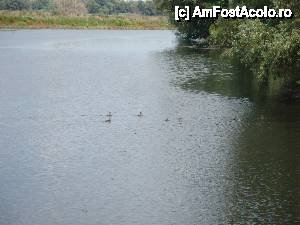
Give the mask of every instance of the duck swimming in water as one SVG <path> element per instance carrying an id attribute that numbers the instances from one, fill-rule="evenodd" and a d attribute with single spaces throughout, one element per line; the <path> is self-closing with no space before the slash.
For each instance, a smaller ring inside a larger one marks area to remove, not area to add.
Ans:
<path id="1" fill-rule="evenodd" d="M 110 122 L 112 121 L 110 117 L 109 119 L 105 120 L 105 123 L 112 123 Z"/>
<path id="2" fill-rule="evenodd" d="M 143 116 L 143 113 L 141 112 L 136 116 L 141 117 Z"/>
<path id="3" fill-rule="evenodd" d="M 112 115 L 112 114 L 110 111 L 106 116 L 108 117 L 108 119 L 104 121 L 107 123 L 111 123 Z"/>

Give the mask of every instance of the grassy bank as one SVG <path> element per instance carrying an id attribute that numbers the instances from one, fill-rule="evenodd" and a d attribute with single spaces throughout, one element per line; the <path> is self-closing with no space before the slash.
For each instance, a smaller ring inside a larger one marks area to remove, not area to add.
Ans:
<path id="1" fill-rule="evenodd" d="M 72 15 L 56 15 L 51 13 L 45 12 L 16 12 L 0 11 L 0 28 L 5 29 L 15 29 L 20 28 L 32 29 L 51 28 L 90 29 L 158 29 L 170 29 L 172 28 L 168 21 L 166 17 L 162 16 L 152 16 L 130 15 L 99 16 L 89 15 L 80 15 L 76 16 Z"/>

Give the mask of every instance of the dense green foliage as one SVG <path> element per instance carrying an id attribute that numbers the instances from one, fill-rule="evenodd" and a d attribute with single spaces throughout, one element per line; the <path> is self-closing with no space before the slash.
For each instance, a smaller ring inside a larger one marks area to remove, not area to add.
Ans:
<path id="1" fill-rule="evenodd" d="M 260 80 L 265 81 L 269 78 L 270 75 L 285 75 L 288 70 L 299 63 L 300 51 L 300 30 L 287 27 L 287 24 L 281 23 L 275 27 L 271 27 L 258 20 L 249 20 L 239 25 L 237 34 L 232 39 L 232 47 L 233 55 L 239 58 L 242 63 L 256 72 Z"/>
<path id="2" fill-rule="evenodd" d="M 52 0 L 36 0 L 32 2 L 31 7 L 34 10 L 40 10 L 44 9 L 46 10 L 50 10 L 53 5 L 54 4 L 50 1 Z"/>
<path id="3" fill-rule="evenodd" d="M 153 1 L 150 0 L 146 1 L 135 1 L 113 0 L 0 0 L 0 10 L 49 10 L 70 12 L 77 13 L 81 13 L 86 11 L 92 14 L 105 15 L 117 14 L 124 13 L 132 13 L 146 15 L 157 15 L 162 14 L 157 11 Z M 77 7 L 80 5 L 82 7 Z"/>
<path id="4" fill-rule="evenodd" d="M 86 4 L 89 13 L 106 14 L 106 15 L 110 14 L 127 13 L 133 13 L 147 15 L 157 15 L 158 13 L 152 1 L 131 1 L 109 0 L 88 0 Z"/>
<path id="5" fill-rule="evenodd" d="M 32 4 L 27 0 L 0 0 L 0 9 L 11 10 L 23 10 L 28 9 L 30 8 L 30 4 Z"/>
<path id="6" fill-rule="evenodd" d="M 205 38 L 210 45 L 226 49 L 226 54 L 234 57 L 239 60 L 242 64 L 255 72 L 260 81 L 266 81 L 271 77 L 276 77 L 280 76 L 289 78 L 287 74 L 289 70 L 294 70 L 300 67 L 300 20 L 297 18 L 300 13 L 300 2 L 297 0 L 235 0 L 231 1 L 213 0 L 184 0 L 186 1 L 172 0 L 163 1 L 156 0 L 157 6 L 167 12 L 174 22 L 174 5 L 191 5 L 189 6 L 199 5 L 208 8 L 212 5 L 220 5 L 224 7 L 232 7 L 245 5 L 251 8 L 261 8 L 266 5 L 273 8 L 291 8 L 296 16 L 292 19 L 281 20 L 277 19 L 267 19 L 261 20 L 241 19 L 237 20 L 220 18 L 216 20 L 206 19 L 199 19 L 194 21 L 188 22 L 183 21 L 175 24 L 182 37 L 186 39 L 194 39 Z"/>

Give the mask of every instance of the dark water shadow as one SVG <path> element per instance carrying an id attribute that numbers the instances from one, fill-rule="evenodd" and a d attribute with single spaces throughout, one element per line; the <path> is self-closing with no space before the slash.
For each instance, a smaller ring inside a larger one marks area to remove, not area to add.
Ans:
<path id="1" fill-rule="evenodd" d="M 222 57 L 220 52 L 213 50 L 201 50 L 185 46 L 179 45 L 176 49 L 163 53 L 163 62 L 166 62 L 165 68 L 171 75 L 171 84 L 175 87 L 187 92 L 199 93 L 204 92 L 211 94 L 215 94 L 231 98 L 242 99 L 246 99 L 255 104 L 256 109 L 261 113 L 265 114 L 258 117 L 271 117 L 275 116 L 279 119 L 285 119 L 289 121 L 292 118 L 298 118 L 298 113 L 300 109 L 299 102 L 292 101 L 284 95 L 287 91 L 283 81 L 279 79 L 275 80 L 271 80 L 268 84 L 259 84 L 257 80 L 251 71 L 240 67 L 229 59 Z"/>
<path id="2" fill-rule="evenodd" d="M 172 85 L 182 91 L 197 94 L 218 95 L 225 98 L 241 100 L 241 106 L 245 102 L 252 102 L 251 112 L 242 118 L 240 131 L 231 141 L 233 155 L 229 170 L 231 175 L 225 188 L 226 204 L 226 221 L 230 224 L 298 224 L 300 220 L 300 153 L 299 149 L 300 143 L 300 103 L 282 100 L 280 93 L 282 87 L 279 81 L 273 81 L 267 86 L 260 86 L 250 72 L 237 66 L 221 57 L 217 51 L 201 51 L 188 47 L 178 47 L 177 49 L 163 53 L 164 62 L 167 62 L 165 69 L 169 72 Z"/>

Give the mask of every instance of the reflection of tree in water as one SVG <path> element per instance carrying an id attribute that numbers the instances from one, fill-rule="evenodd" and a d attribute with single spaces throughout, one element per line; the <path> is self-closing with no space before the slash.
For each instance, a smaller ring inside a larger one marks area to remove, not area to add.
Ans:
<path id="1" fill-rule="evenodd" d="M 162 61 L 166 64 L 166 70 L 172 75 L 171 79 L 173 85 L 187 91 L 198 92 L 205 91 L 205 92 L 218 94 L 230 97 L 243 97 L 248 98 L 252 101 L 264 101 L 272 95 L 280 93 L 280 80 L 270 82 L 267 86 L 259 86 L 255 80 L 253 74 L 247 70 L 241 68 L 233 63 L 229 60 L 222 57 L 217 51 L 199 50 L 187 47 L 178 47 L 177 49 L 170 51 L 164 53 Z"/>
<path id="2" fill-rule="evenodd" d="M 226 219 L 229 224 L 295 224 L 300 223 L 300 154 L 299 150 L 300 142 L 300 105 L 282 102 L 270 91 L 273 87 L 259 88 L 248 73 L 237 68 L 227 61 L 223 60 L 208 52 L 200 54 L 191 49 L 181 48 L 176 50 L 165 53 L 163 61 L 167 64 L 166 69 L 169 73 L 172 85 L 183 90 L 196 93 L 203 92 L 236 98 L 246 98 L 253 102 L 252 111 L 245 117 L 241 118 L 240 132 L 232 140 L 232 156 L 229 167 L 230 174 L 228 175 L 224 194 L 226 203 Z"/>

